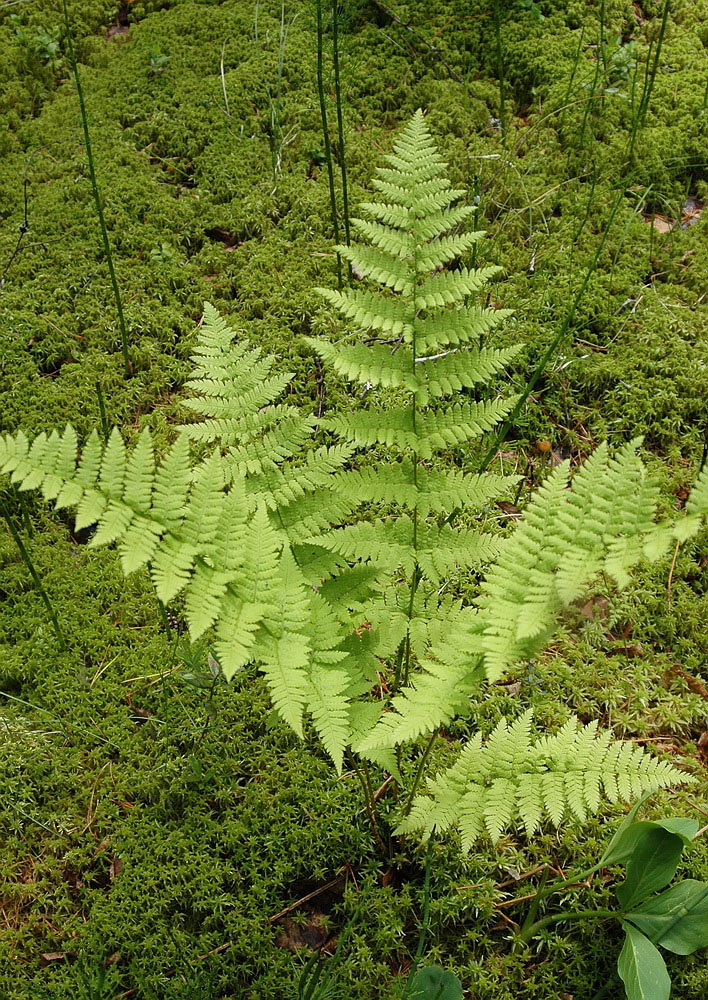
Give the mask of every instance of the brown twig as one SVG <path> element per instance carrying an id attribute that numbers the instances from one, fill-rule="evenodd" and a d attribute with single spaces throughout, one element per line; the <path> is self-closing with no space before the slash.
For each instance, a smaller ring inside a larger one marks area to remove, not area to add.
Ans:
<path id="1" fill-rule="evenodd" d="M 268 923 L 272 924 L 304 903 L 316 897 L 331 888 L 338 883 L 342 881 L 341 874 L 345 869 L 341 868 L 336 877 L 329 882 L 297 900 L 276 914 L 268 918 Z"/>
<path id="2" fill-rule="evenodd" d="M 672 605 L 671 596 L 673 577 L 674 572 L 681 541 L 677 539 L 676 543 L 670 569 L 669 574 L 667 588 L 667 610 L 670 611 Z"/>

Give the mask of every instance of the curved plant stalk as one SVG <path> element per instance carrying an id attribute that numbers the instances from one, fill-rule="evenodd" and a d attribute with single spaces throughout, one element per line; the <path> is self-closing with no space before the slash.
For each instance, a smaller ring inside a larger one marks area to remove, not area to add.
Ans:
<path id="1" fill-rule="evenodd" d="M 666 31 L 670 6 L 670 0 L 664 0 L 660 27 L 656 43 L 652 40 L 649 47 L 642 92 L 636 114 L 633 119 L 628 152 L 628 161 L 632 158 L 634 151 L 637 137 L 644 123 L 651 98 Z"/>
<path id="2" fill-rule="evenodd" d="M 322 0 L 316 0 L 317 59 L 317 84 L 328 178 L 330 201 L 330 211 L 335 241 L 339 244 L 339 230 L 332 158 L 324 90 L 323 65 L 323 27 Z M 337 250 L 337 280 L 338 288 L 342 289 L 342 272 L 341 255 Z"/>
<path id="3" fill-rule="evenodd" d="M 343 122 L 339 54 L 339 0 L 332 0 L 333 52 L 333 62 L 338 141 L 338 149 L 342 182 L 343 218 L 345 241 L 348 246 L 351 242 L 350 235 L 348 189 L 345 143 Z M 349 264 L 349 273 L 351 278 L 351 264 Z"/>
<path id="4" fill-rule="evenodd" d="M 116 276 L 108 233 L 105 221 L 94 162 L 86 109 L 81 81 L 73 45 L 73 39 L 68 15 L 67 0 L 62 0 L 63 11 L 68 51 L 77 91 L 92 191 L 98 217 L 104 251 L 108 268 L 118 316 L 125 373 L 127 377 L 133 373 L 128 351 L 128 335 L 123 310 L 121 295 Z"/>
<path id="5" fill-rule="evenodd" d="M 13 520 L 4 503 L 0 503 L 0 512 L 6 522 L 9 531 L 18 548 L 18 549 L 46 609 L 61 650 L 63 651 L 67 648 L 66 643 L 55 612 L 48 595 L 43 586 L 35 567 Z"/>

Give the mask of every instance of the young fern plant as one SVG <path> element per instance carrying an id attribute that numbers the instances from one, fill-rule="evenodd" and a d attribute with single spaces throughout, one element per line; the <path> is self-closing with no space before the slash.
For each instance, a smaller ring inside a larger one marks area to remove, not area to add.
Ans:
<path id="1" fill-rule="evenodd" d="M 210 631 L 226 678 L 249 662 L 260 666 L 279 715 L 301 737 L 306 714 L 338 770 L 347 749 L 398 774 L 396 749 L 425 735 L 428 745 L 409 788 L 398 832 L 459 829 L 466 847 L 483 834 L 496 838 L 518 819 L 531 832 L 544 820 L 582 819 L 597 808 L 601 791 L 613 801 L 688 779 L 684 773 L 572 719 L 559 733 L 533 739 L 531 717 L 501 723 L 485 743 L 476 735 L 449 769 L 428 783 L 428 794 L 417 795 L 430 747 L 441 726 L 468 710 L 487 682 L 542 650 L 562 613 L 603 570 L 622 587 L 639 558 L 660 556 L 674 540 L 692 537 L 708 519 L 708 468 L 702 471 L 678 522 L 654 523 L 656 493 L 631 442 L 613 456 L 602 446 L 569 482 L 568 465 L 554 470 L 508 538 L 499 539 L 462 526 L 511 483 L 505 477 L 469 474 L 445 466 L 445 452 L 496 426 L 515 400 L 455 401 L 460 391 L 483 386 L 509 362 L 516 349 L 488 347 L 486 337 L 508 313 L 469 302 L 497 269 L 437 270 L 467 251 L 481 234 L 456 234 L 471 210 L 454 204 L 461 193 L 451 188 L 420 111 L 407 126 L 376 183 L 386 200 L 365 205 L 373 220 L 352 223 L 370 243 L 339 248 L 361 275 L 384 286 L 323 293 L 361 331 L 361 343 L 310 341 L 322 358 L 350 379 L 393 391 L 393 406 L 328 417 L 323 423 L 345 439 L 343 446 L 309 447 L 315 420 L 276 400 L 291 377 L 274 373 L 274 361 L 235 335 L 208 304 L 196 347 L 189 407 L 200 419 L 177 427 L 175 441 L 160 459 L 147 430 L 129 448 L 116 430 L 105 444 L 95 432 L 80 450 L 72 427 L 30 440 L 21 432 L 0 437 L 0 469 L 22 490 L 37 489 L 58 507 L 75 507 L 77 528 L 97 526 L 91 545 L 117 543 L 125 573 L 147 566 L 158 596 L 165 604 L 181 594 L 192 639 Z M 451 570 L 479 570 L 487 562 L 486 577 L 473 602 L 440 595 Z M 361 502 L 378 507 L 390 516 L 336 528 Z M 343 468 L 355 450 L 373 448 L 383 460 L 357 468 Z M 393 695 L 385 706 L 370 691 L 387 679 Z"/>

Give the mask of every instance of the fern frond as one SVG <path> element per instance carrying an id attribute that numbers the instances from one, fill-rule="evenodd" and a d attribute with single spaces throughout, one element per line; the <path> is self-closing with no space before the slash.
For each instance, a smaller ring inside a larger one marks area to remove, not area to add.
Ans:
<path id="1" fill-rule="evenodd" d="M 480 510 L 492 501 L 508 492 L 518 481 L 516 477 L 503 477 L 492 474 L 476 475 L 467 475 L 455 469 L 437 470 L 418 468 L 415 472 L 411 459 L 404 459 L 383 468 L 368 467 L 341 473 L 338 478 L 337 490 L 359 502 L 401 506 L 410 510 L 417 508 L 421 518 L 436 513 L 445 513 L 458 508 Z"/>
<path id="2" fill-rule="evenodd" d="M 410 305 L 404 300 L 385 296 L 380 293 L 352 290 L 336 291 L 331 289 L 317 288 L 317 292 L 326 299 L 348 319 L 352 320 L 362 329 L 372 329 L 395 336 L 403 335 L 410 340 L 412 319 Z"/>
<path id="3" fill-rule="evenodd" d="M 415 323 L 417 352 L 420 356 L 436 353 L 452 347 L 472 343 L 476 345 L 496 326 L 513 314 L 511 309 L 492 309 L 470 306 L 452 311 L 448 309 L 430 311 L 426 317 L 419 317 Z"/>
<path id="4" fill-rule="evenodd" d="M 419 273 L 428 273 L 464 254 L 476 243 L 486 235 L 485 231 L 480 230 L 469 233 L 450 236 L 441 236 L 433 242 L 418 248 L 416 266 Z"/>
<path id="5" fill-rule="evenodd" d="M 306 338 L 307 343 L 336 371 L 350 380 L 373 386 L 405 388 L 415 393 L 418 402 L 423 406 L 432 398 L 455 394 L 461 389 L 483 383 L 505 368 L 508 363 L 520 350 L 519 346 L 496 350 L 472 348 L 457 348 L 434 355 L 413 357 L 410 347 L 397 345 L 394 349 L 381 345 L 335 345 L 313 338 Z"/>
<path id="6" fill-rule="evenodd" d="M 275 709 L 295 732 L 302 736 L 302 717 L 306 702 L 307 676 L 311 647 L 308 637 L 310 612 L 308 593 L 289 548 L 285 548 L 281 560 L 273 561 L 272 572 L 267 566 L 268 583 L 263 578 L 263 566 L 246 565 L 244 569 L 257 593 L 262 591 L 264 583 L 273 591 L 271 595 L 273 614 L 266 619 L 266 628 L 260 642 L 260 656 L 263 671 L 268 681 L 271 696 Z M 269 527 L 265 511 L 262 507 L 257 515 L 260 540 L 275 535 Z"/>
<path id="7" fill-rule="evenodd" d="M 414 521 L 407 515 L 402 515 L 392 521 L 363 522 L 332 531 L 318 540 L 322 546 L 350 560 L 368 560 L 385 570 L 392 572 L 400 567 L 407 573 L 412 573 L 417 564 L 428 579 L 436 581 L 454 568 L 460 567 L 473 568 L 495 556 L 498 545 L 495 539 L 472 530 L 454 529 L 447 525 L 441 527 L 427 522 L 418 525 L 414 536 Z"/>
<path id="8" fill-rule="evenodd" d="M 445 725 L 456 716 L 468 714 L 470 698 L 478 692 L 485 678 L 483 667 L 481 639 L 483 623 L 475 609 L 460 606 L 455 602 L 440 600 L 435 594 L 426 599 L 416 598 L 413 616 L 408 623 L 408 638 L 419 668 L 413 673 L 409 682 L 393 700 L 390 711 L 383 714 L 378 725 L 370 731 L 359 749 L 364 753 L 374 749 L 392 748 Z"/>
<path id="9" fill-rule="evenodd" d="M 568 467 L 566 463 L 554 471 L 529 505 L 522 520 L 502 545 L 500 555 L 484 583 L 477 604 L 482 608 L 487 622 L 485 633 L 486 665 L 490 678 L 497 678 L 507 665 L 517 660 L 535 656 L 549 637 L 560 610 L 581 596 L 597 572 L 604 569 L 621 587 L 628 581 L 628 571 L 642 558 L 644 539 L 654 529 L 653 518 L 658 489 L 649 479 L 636 453 L 636 443 L 629 443 L 612 459 L 605 445 L 599 447 L 572 480 L 572 489 L 568 490 Z"/>
<path id="10" fill-rule="evenodd" d="M 470 270 L 463 268 L 458 271 L 443 271 L 435 274 L 425 280 L 416 291 L 416 302 L 420 308 L 432 309 L 462 302 L 470 295 L 477 291 L 486 284 L 490 279 L 501 272 L 501 268 L 494 266 Z"/>
<path id="11" fill-rule="evenodd" d="M 708 463 L 705 463 L 702 468 L 689 495 L 686 504 L 686 512 L 688 516 L 694 516 L 698 515 L 705 519 L 708 519 Z"/>
<path id="12" fill-rule="evenodd" d="M 460 831 L 464 848 L 468 849 L 484 834 L 497 841 L 503 831 L 519 820 L 530 837 L 545 818 L 557 827 L 566 817 L 584 821 L 588 812 L 598 810 L 600 788 L 611 802 L 639 796 L 647 791 L 694 780 L 674 767 L 651 756 L 633 743 L 610 743 L 610 734 L 597 735 L 595 723 L 584 726 L 573 718 L 555 735 L 542 737 L 534 743 L 531 735 L 532 713 L 527 712 L 510 725 L 503 718 L 485 743 L 477 735 L 464 748 L 455 764 L 427 784 L 432 797 L 417 797 L 410 813 L 399 825 L 398 832 L 422 831 L 427 838 L 434 828 L 441 832 L 454 827 Z"/>
<path id="13" fill-rule="evenodd" d="M 334 250 L 351 263 L 354 268 L 363 277 L 370 278 L 396 291 L 408 295 L 412 290 L 410 269 L 407 263 L 388 251 L 353 243 L 352 244 L 335 246 Z"/>
<path id="14" fill-rule="evenodd" d="M 367 447 L 379 443 L 393 447 L 400 451 L 416 453 L 421 459 L 431 458 L 436 450 L 462 445 L 488 431 L 498 424 L 512 409 L 517 397 L 510 397 L 506 399 L 480 403 L 456 404 L 445 410 L 417 413 L 414 421 L 410 408 L 402 407 L 379 412 L 373 410 L 323 419 L 321 424 L 362 447 Z"/>

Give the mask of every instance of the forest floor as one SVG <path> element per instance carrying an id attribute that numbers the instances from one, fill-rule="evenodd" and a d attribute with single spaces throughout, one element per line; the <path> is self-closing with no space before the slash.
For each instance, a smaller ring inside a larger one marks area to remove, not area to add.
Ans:
<path id="1" fill-rule="evenodd" d="M 67 646 L 62 651 L 12 534 L 0 528 L 0 993 L 1 999 L 272 1000 L 290 995 L 311 948 L 329 953 L 369 884 L 366 912 L 348 935 L 339 984 L 346 1000 L 399 998 L 418 942 L 425 850 L 405 839 L 392 859 L 377 854 L 353 774 L 338 779 L 314 737 L 302 743 L 272 713 L 263 679 L 250 669 L 229 685 L 208 675 L 208 642 L 193 647 L 165 622 L 145 574 L 123 578 L 115 551 L 89 549 L 70 521 L 37 498 L 3 485 L 0 493 L 56 612 Z M 69 16 L 85 97 L 98 181 L 129 335 L 130 377 L 125 376 L 116 306 L 100 237 L 61 6 L 46 0 L 0 6 L 0 431 L 44 432 L 70 421 L 82 437 L 105 420 L 130 434 L 148 426 L 163 441 L 177 421 L 197 325 L 206 299 L 295 373 L 291 400 L 314 410 L 352 405 L 346 383 L 322 374 L 302 336 L 336 330 L 333 312 L 311 289 L 336 283 L 327 171 L 317 91 L 315 0 L 134 0 L 69 0 Z M 501 265 L 491 303 L 515 310 L 497 342 L 525 345 L 510 371 L 512 386 L 523 386 L 560 329 L 566 330 L 496 461 L 524 478 L 520 508 L 554 462 L 583 459 L 603 439 L 615 445 L 641 435 L 645 460 L 660 482 L 663 510 L 680 509 L 705 455 L 708 430 L 708 211 L 708 2 L 676 0 L 663 24 L 664 3 L 578 0 L 497 4 L 480 0 L 346 0 L 339 34 L 345 149 L 332 134 L 337 167 L 346 156 L 351 209 L 371 195 L 370 180 L 397 129 L 421 106 L 452 176 L 477 207 L 476 226 L 487 231 L 474 263 Z M 510 675 L 473 711 L 468 725 L 483 730 L 531 705 L 543 724 L 594 719 L 703 778 L 703 783 L 654 796 L 645 814 L 705 817 L 708 680 L 708 547 L 705 533 L 613 595 L 601 580 L 533 670 Z M 463 856 L 452 836 L 434 844 L 427 960 L 453 970 L 474 1000 L 590 1000 L 614 973 L 621 929 L 609 924 L 554 924 L 527 953 L 511 954 L 511 932 L 545 863 L 564 872 L 592 866 L 624 809 L 610 806 L 581 829 L 512 836 Z M 708 968 L 702 954 L 668 957 L 675 1000 L 706 1000 Z M 334 134 L 331 4 L 324 2 L 326 99 Z M 686 854 L 682 875 L 708 878 L 705 836 Z M 577 892 L 582 905 L 607 905 L 613 880 L 608 876 Z"/>

